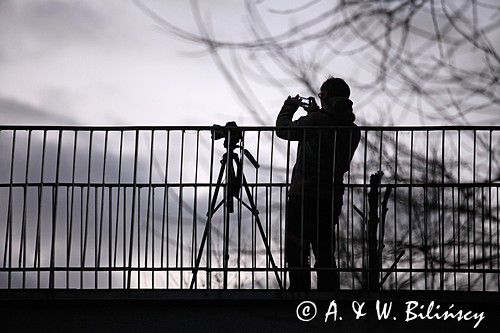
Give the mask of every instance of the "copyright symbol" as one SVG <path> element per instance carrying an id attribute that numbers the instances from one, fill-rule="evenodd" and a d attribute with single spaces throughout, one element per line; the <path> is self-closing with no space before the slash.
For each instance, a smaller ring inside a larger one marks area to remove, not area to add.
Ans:
<path id="1" fill-rule="evenodd" d="M 296 309 L 296 314 L 298 319 L 306 322 L 312 320 L 316 316 L 317 310 L 315 303 L 314 303 L 310 301 L 304 301 L 298 305 Z"/>

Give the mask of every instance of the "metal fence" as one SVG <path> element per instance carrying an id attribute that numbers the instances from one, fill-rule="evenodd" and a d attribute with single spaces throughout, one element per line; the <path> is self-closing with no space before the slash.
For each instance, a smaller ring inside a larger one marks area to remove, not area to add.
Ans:
<path id="1" fill-rule="evenodd" d="M 280 289 L 289 285 L 285 255 L 285 214 L 292 170 L 297 154 L 297 143 L 277 138 L 275 127 L 242 127 L 242 140 L 235 149 L 224 147 L 223 140 L 235 134 L 230 131 L 223 132 L 221 140 L 214 140 L 212 135 L 220 129 L 212 127 L 70 127 L 0 126 L 0 289 L 58 288 L 96 289 L 133 288 L 174 289 Z M 344 176 L 345 190 L 340 221 L 335 227 L 335 261 L 342 289 L 476 290 L 500 291 L 499 188 L 500 169 L 499 150 L 500 127 L 360 127 L 361 139 L 348 172 Z M 230 165 L 236 165 L 234 171 L 240 186 L 233 188 Z M 370 184 L 370 175 L 383 171 L 380 181 Z M 311 262 L 312 288 L 316 287 L 316 269 Z M 237 178 L 239 162 L 244 177 Z M 335 132 L 340 128 L 323 128 Z M 245 148 L 255 159 L 244 153 Z M 232 201 L 233 213 L 227 201 Z"/>

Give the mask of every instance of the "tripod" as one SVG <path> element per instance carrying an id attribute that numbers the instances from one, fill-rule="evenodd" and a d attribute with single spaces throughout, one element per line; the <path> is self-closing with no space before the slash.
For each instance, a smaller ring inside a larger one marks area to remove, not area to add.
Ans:
<path id="1" fill-rule="evenodd" d="M 238 154 L 234 152 L 234 149 L 241 146 L 230 144 L 228 149 L 226 142 L 225 145 L 228 151 L 224 153 L 220 162 L 221 164 L 217 182 L 214 193 L 207 215 L 207 220 L 199 249 L 194 266 L 192 279 L 190 285 L 190 289 L 194 288 L 199 267 L 206 242 L 212 218 L 218 209 L 224 204 L 226 205 L 226 214 L 224 222 L 223 261 L 223 289 L 227 289 L 227 281 L 229 254 L 229 220 L 230 214 L 234 212 L 234 199 L 239 200 L 252 214 L 255 218 L 258 228 L 273 270 L 275 274 L 280 289 L 283 289 L 280 277 L 278 273 L 278 269 L 273 258 L 266 235 L 265 235 L 253 197 L 243 172 L 242 162 L 239 158 Z M 222 180 L 227 166 L 227 177 L 225 197 L 217 204 L 217 197 L 222 184 Z M 248 150 L 243 149 L 244 154 L 256 169 L 260 166 Z M 242 198 L 237 198 L 242 186 L 247 196 L 249 203 L 243 202 Z M 236 175 L 234 168 L 236 163 Z"/>

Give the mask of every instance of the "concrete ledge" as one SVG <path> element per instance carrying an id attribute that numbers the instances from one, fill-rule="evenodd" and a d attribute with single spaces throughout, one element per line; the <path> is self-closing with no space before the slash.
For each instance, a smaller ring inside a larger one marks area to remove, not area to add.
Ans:
<path id="1" fill-rule="evenodd" d="M 317 292 L 313 291 L 302 293 L 271 290 L 0 290 L 0 326 L 1 332 L 98 332 L 264 332 L 322 332 L 414 332 L 447 330 L 445 332 L 498 332 L 500 323 L 500 294 L 496 292 L 418 291 L 390 291 L 374 292 L 343 290 L 335 293 Z M 434 307 L 431 313 L 447 310 L 453 304 L 453 310 L 485 315 L 477 328 L 472 329 L 477 320 L 435 319 L 424 318 L 406 321 L 408 302 L 418 302 L 419 307 L 428 308 L 432 303 Z M 315 317 L 306 322 L 299 320 L 297 315 L 299 307 L 306 301 L 314 303 Z M 377 302 L 392 306 L 389 318 L 379 320 L 376 310 Z M 364 317 L 356 318 L 353 306 L 363 304 Z M 338 314 L 336 321 L 332 315 L 326 318 L 334 300 Z M 441 308 L 435 311 L 438 304 Z"/>

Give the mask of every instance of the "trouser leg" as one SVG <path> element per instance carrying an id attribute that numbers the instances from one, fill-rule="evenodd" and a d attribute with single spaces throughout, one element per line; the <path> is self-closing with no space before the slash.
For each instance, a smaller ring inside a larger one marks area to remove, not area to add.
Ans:
<path id="1" fill-rule="evenodd" d="M 306 270 L 309 266 L 309 254 L 310 250 L 308 237 L 306 227 L 306 223 L 307 216 L 303 213 L 302 206 L 306 204 L 301 202 L 300 198 L 290 197 L 287 204 L 285 233 L 286 241 L 286 258 L 289 270 L 290 290 L 310 290 L 310 271 Z M 301 268 L 305 269 L 303 270 L 296 270 Z"/>
<path id="2" fill-rule="evenodd" d="M 340 287 L 339 273 L 335 271 L 336 267 L 335 256 L 335 228 L 338 223 L 342 204 L 342 197 L 335 199 L 333 211 L 331 202 L 321 201 L 317 204 L 316 209 L 318 213 L 317 225 L 316 226 L 315 235 L 312 239 L 313 252 L 315 256 L 315 266 L 318 270 L 317 276 L 318 286 L 318 290 L 338 290 Z"/>

